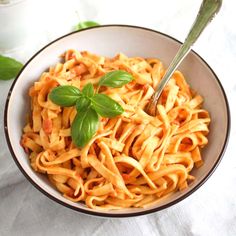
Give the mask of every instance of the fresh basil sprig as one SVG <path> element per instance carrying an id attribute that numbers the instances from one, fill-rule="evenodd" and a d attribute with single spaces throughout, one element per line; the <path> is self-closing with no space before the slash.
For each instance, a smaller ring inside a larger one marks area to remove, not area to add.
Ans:
<path id="1" fill-rule="evenodd" d="M 80 23 L 76 25 L 76 30 L 79 30 L 92 27 L 100 25 L 96 22 L 92 21 L 83 21 L 85 22 L 80 22 Z"/>
<path id="2" fill-rule="evenodd" d="M 76 110 L 79 112 L 83 111 L 89 108 L 91 104 L 91 100 L 84 96 L 81 96 L 81 98 L 80 96 L 76 102 Z"/>
<path id="3" fill-rule="evenodd" d="M 49 99 L 54 103 L 60 106 L 65 107 L 72 106 L 76 106 L 77 113 L 72 123 L 71 130 L 71 134 L 72 140 L 77 147 L 84 147 L 89 141 L 93 137 L 97 130 L 99 125 L 99 116 L 104 117 L 111 118 L 121 114 L 125 111 L 120 104 L 105 94 L 101 94 L 95 93 L 93 85 L 90 82 L 83 87 L 81 91 L 77 88 L 73 86 L 68 85 L 64 86 L 59 86 L 53 89 L 49 94 Z M 109 72 L 107 77 L 106 75 L 102 76 L 97 86 L 120 87 L 128 83 L 133 80 L 133 76 L 124 71 L 119 70 L 117 73 L 113 72 Z"/>
<path id="4" fill-rule="evenodd" d="M 89 84 L 86 84 L 82 90 L 83 95 L 85 95 L 85 96 L 90 98 L 94 96 L 94 88 L 92 84 L 91 83 L 87 83 Z"/>
<path id="5" fill-rule="evenodd" d="M 23 64 L 19 62 L 12 58 L 8 57 L 7 57 L 0 55 L 0 80 L 9 80 L 15 77 L 19 72 L 23 66 Z"/>
<path id="6" fill-rule="evenodd" d="M 77 100 L 81 95 L 81 91 L 77 88 L 73 86 L 65 85 L 54 88 L 49 95 L 49 99 L 54 103 L 60 106 L 65 107 L 69 107 L 75 105 Z"/>
<path id="7" fill-rule="evenodd" d="M 97 112 L 95 111 L 90 107 L 85 110 L 78 113 L 77 114 L 72 124 L 71 131 L 71 133 L 72 139 L 75 145 L 79 147 L 83 147 L 88 143 L 95 133 L 98 128 L 99 124 L 99 118 Z"/>
<path id="8" fill-rule="evenodd" d="M 123 113 L 124 111 L 124 110 L 121 105 L 112 99 L 108 96 L 104 94 L 96 94 L 91 100 L 92 106 L 93 108 L 100 116 L 105 117 L 111 118 L 119 115 Z"/>
<path id="9" fill-rule="evenodd" d="M 109 72 L 104 75 L 100 80 L 98 84 L 100 86 L 106 86 L 115 88 L 119 88 L 133 80 L 133 78 L 131 74 L 125 71 L 121 70 L 114 70 L 116 71 Z"/>

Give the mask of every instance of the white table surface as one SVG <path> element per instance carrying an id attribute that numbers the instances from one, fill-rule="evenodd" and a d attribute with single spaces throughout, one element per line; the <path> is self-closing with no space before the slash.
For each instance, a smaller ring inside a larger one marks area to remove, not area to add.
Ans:
<path id="1" fill-rule="evenodd" d="M 236 235 L 236 157 L 236 127 L 235 123 L 236 115 L 236 80 L 235 76 L 236 60 L 236 29 L 235 25 L 236 17 L 235 9 L 236 5 L 235 0 L 224 0 L 221 12 L 201 37 L 194 48 L 209 64 L 214 70 L 220 79 L 225 89 L 230 103 L 232 123 L 230 140 L 224 158 L 215 172 L 203 186 L 188 198 L 174 206 L 165 210 L 150 215 L 132 218 L 118 219 L 109 219 L 97 218 L 81 214 L 57 204 L 42 194 L 29 183 L 21 173 L 14 162 L 7 147 L 5 140 L 3 128 L 3 116 L 6 97 L 12 81 L 0 81 L 0 164 L 0 235 L 95 235 L 133 235 L 137 236 L 142 235 L 178 235 L 182 236 L 197 235 L 231 236 Z M 183 41 L 187 32 L 191 25 L 201 1 L 177 0 L 147 0 L 143 1 L 127 0 L 83 0 L 79 1 L 73 0 L 62 1 L 50 0 L 42 0 L 38 12 L 42 17 L 37 21 L 41 27 L 38 34 L 38 41 L 27 44 L 27 48 L 20 48 L 8 54 L 25 61 L 38 49 L 44 44 L 69 31 L 78 20 L 75 11 L 78 11 L 81 20 L 94 20 L 103 24 L 132 24 L 152 28 L 166 33 Z M 46 24 L 40 24 L 40 22 L 49 22 Z M 56 5 L 56 10 L 52 10 Z"/>

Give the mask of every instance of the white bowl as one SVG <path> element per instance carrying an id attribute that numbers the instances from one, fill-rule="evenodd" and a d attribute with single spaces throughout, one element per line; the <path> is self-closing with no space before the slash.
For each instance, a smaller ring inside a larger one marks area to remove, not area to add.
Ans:
<path id="1" fill-rule="evenodd" d="M 123 217 L 141 215 L 157 211 L 168 207 L 182 200 L 198 189 L 208 178 L 213 172 L 219 163 L 225 150 L 229 135 L 230 125 L 230 112 L 226 96 L 222 86 L 216 75 L 206 62 L 195 52 L 191 51 L 179 68 L 183 72 L 192 88 L 204 97 L 204 108 L 210 112 L 212 121 L 210 126 L 209 143 L 203 152 L 204 165 L 191 173 L 197 178 L 186 190 L 177 192 L 168 198 L 162 200 L 157 204 L 147 209 L 133 208 L 110 211 L 102 211 L 90 209 L 81 203 L 75 203 L 66 199 L 53 187 L 45 176 L 35 172 L 31 169 L 28 158 L 20 144 L 20 140 L 22 133 L 22 128 L 25 123 L 25 115 L 28 111 L 28 106 L 29 102 L 28 91 L 29 87 L 39 78 L 40 74 L 59 61 L 58 56 L 68 49 L 86 50 L 100 55 L 109 56 L 113 56 L 119 52 L 122 52 L 128 56 L 157 57 L 163 61 L 167 67 L 180 46 L 180 42 L 173 38 L 162 33 L 152 30 L 138 27 L 121 25 L 107 25 L 83 30 L 66 35 L 54 41 L 43 48 L 32 57 L 24 67 L 15 80 L 11 88 L 6 102 L 5 113 L 5 134 L 9 148 L 14 159 L 19 168 L 26 177 L 34 186 L 51 199 L 65 206 L 78 211 L 93 215 L 109 217 Z"/>

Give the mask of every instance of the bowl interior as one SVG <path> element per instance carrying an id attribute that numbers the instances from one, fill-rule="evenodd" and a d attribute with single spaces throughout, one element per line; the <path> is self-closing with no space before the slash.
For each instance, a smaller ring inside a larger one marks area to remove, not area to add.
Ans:
<path id="1" fill-rule="evenodd" d="M 5 120 L 7 137 L 10 149 L 18 165 L 25 175 L 29 177 L 35 186 L 55 200 L 84 212 L 90 212 L 93 214 L 100 214 L 98 210 L 88 209 L 84 204 L 71 202 L 63 197 L 49 182 L 43 175 L 36 173 L 30 167 L 27 155 L 24 152 L 19 143 L 22 132 L 22 128 L 25 124 L 25 117 L 29 110 L 29 103 L 28 90 L 35 80 L 39 79 L 40 74 L 59 61 L 59 56 L 68 49 L 88 50 L 93 53 L 106 56 L 111 57 L 120 52 L 124 53 L 128 56 L 155 57 L 163 61 L 166 66 L 168 65 L 180 46 L 180 43 L 170 37 L 154 31 L 141 28 L 125 26 L 106 26 L 84 30 L 68 35 L 54 42 L 47 46 L 39 52 L 30 60 L 16 80 L 10 92 L 10 96 L 7 107 Z M 180 200 L 195 190 L 206 178 L 213 170 L 217 164 L 224 149 L 228 133 L 228 111 L 226 98 L 220 84 L 215 75 L 206 63 L 194 52 L 190 53 L 179 68 L 184 74 L 191 87 L 204 97 L 204 108 L 210 112 L 212 121 L 210 126 L 209 143 L 202 153 L 205 164 L 199 169 L 192 172 L 196 179 L 185 191 L 178 192 L 147 209 L 127 209 L 115 211 L 103 212 L 103 215 L 111 215 L 116 216 L 128 214 L 135 215 L 163 208 Z"/>

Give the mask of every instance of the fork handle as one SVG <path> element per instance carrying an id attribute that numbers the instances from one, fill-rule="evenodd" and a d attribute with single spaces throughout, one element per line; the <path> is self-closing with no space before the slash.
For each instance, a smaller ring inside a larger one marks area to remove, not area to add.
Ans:
<path id="1" fill-rule="evenodd" d="M 193 44 L 194 44 L 205 28 L 211 21 L 218 12 L 219 11 L 222 4 L 222 0 L 203 0 L 197 16 L 184 42 L 180 48 L 176 55 L 170 64 L 165 74 L 160 82 L 157 87 L 147 108 L 147 113 L 153 116 L 157 115 L 156 114 L 156 110 L 157 102 L 164 88 L 170 79 L 175 70 L 187 55 L 189 52 Z"/>

